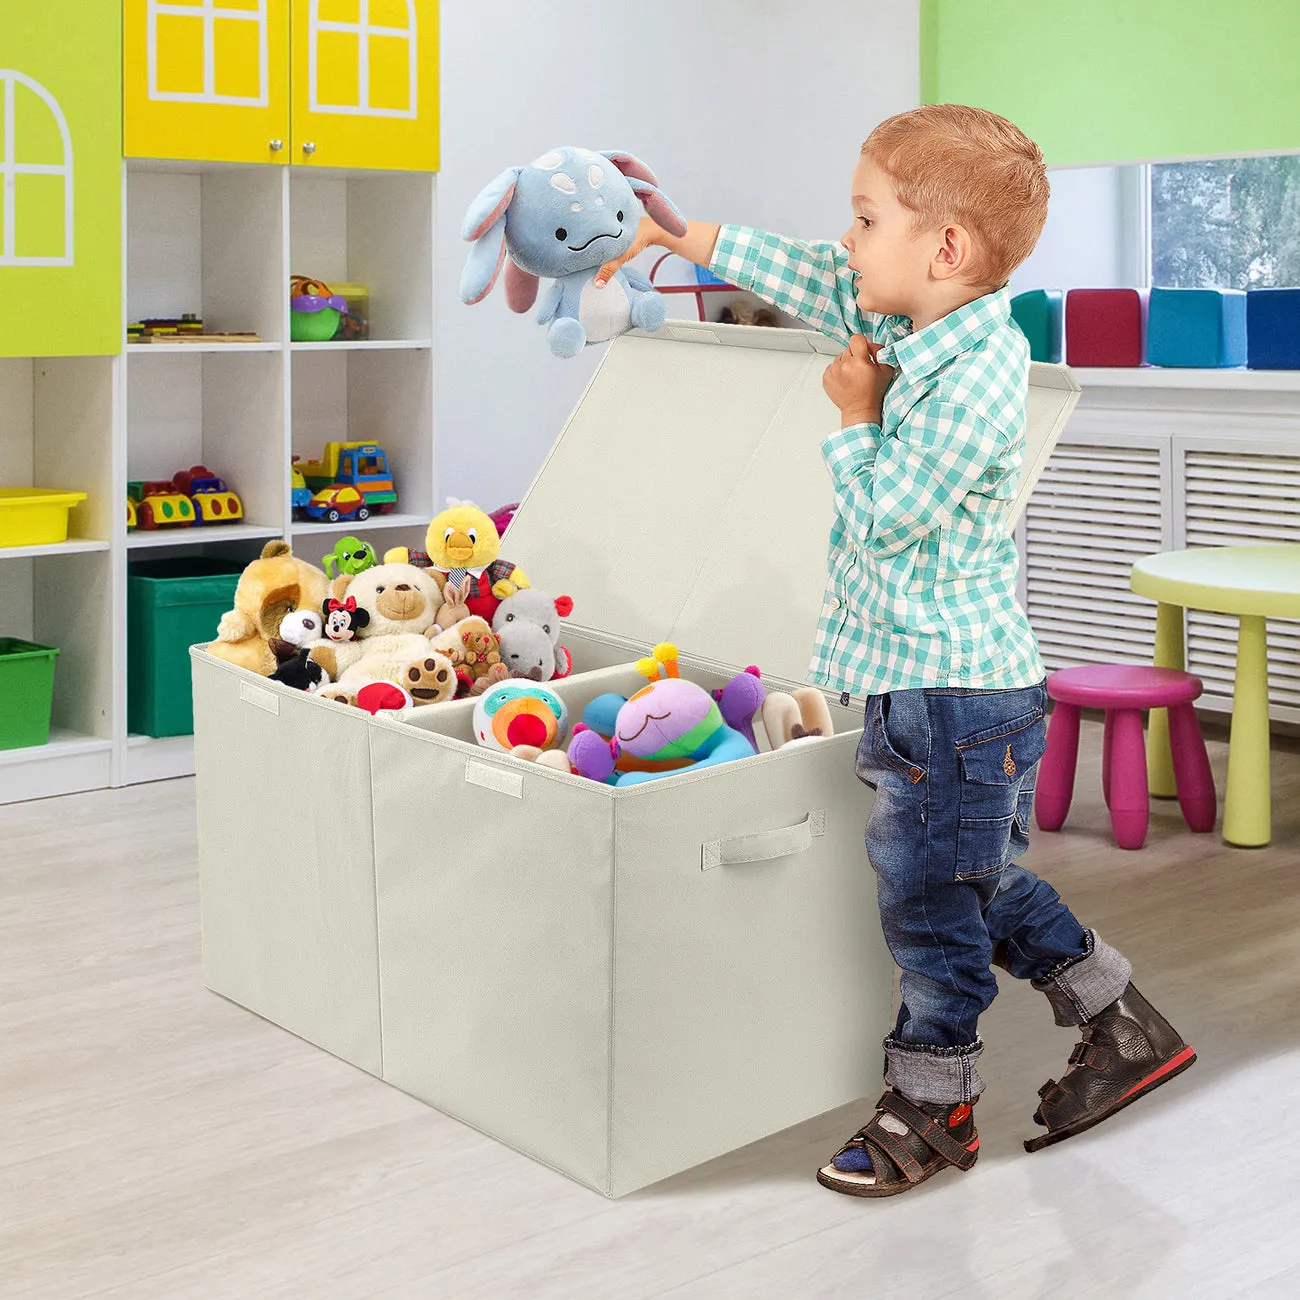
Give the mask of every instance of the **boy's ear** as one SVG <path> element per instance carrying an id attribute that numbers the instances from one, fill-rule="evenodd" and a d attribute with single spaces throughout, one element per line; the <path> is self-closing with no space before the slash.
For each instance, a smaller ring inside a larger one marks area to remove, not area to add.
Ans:
<path id="1" fill-rule="evenodd" d="M 942 242 L 932 256 L 931 271 L 934 278 L 940 280 L 952 279 L 963 273 L 970 265 L 972 254 L 972 239 L 965 227 L 954 223 L 941 227 L 939 233 Z"/>

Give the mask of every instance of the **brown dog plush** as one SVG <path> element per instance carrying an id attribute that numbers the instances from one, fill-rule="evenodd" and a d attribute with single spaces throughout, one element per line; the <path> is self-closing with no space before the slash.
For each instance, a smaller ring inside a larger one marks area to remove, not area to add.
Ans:
<path id="1" fill-rule="evenodd" d="M 265 676 L 277 670 L 277 660 L 269 642 L 278 635 L 282 620 L 288 614 L 302 608 L 318 611 L 328 592 L 328 579 L 324 572 L 293 556 L 289 544 L 283 540 L 267 542 L 259 559 L 252 561 L 241 575 L 235 591 L 234 608 L 223 615 L 218 628 L 216 640 L 207 647 L 210 654 Z"/>

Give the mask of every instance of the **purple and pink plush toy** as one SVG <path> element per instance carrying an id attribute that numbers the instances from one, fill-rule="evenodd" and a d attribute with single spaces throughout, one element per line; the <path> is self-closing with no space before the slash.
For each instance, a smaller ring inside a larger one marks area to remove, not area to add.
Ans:
<path id="1" fill-rule="evenodd" d="M 584 714 L 584 723 L 575 727 L 567 757 L 577 773 L 616 787 L 641 783 L 687 768 L 698 768 L 756 755 L 751 719 L 766 694 L 755 668 L 746 670 L 715 695 L 679 676 L 676 647 L 665 642 L 655 647 L 653 657 L 641 660 L 636 669 L 650 680 L 647 686 L 619 704 L 612 725 L 613 738 L 606 740 L 595 729 L 619 696 L 597 697 Z"/>

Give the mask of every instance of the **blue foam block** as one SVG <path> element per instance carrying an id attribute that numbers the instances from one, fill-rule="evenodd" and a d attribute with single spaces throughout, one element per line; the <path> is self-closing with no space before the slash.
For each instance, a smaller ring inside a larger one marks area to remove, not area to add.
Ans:
<path id="1" fill-rule="evenodd" d="M 1300 288 L 1264 288 L 1248 290 L 1247 295 L 1248 347 L 1248 367 L 1255 369 L 1300 369 Z"/>
<path id="2" fill-rule="evenodd" d="M 1223 368 L 1245 366 L 1247 358 L 1247 295 L 1239 290 L 1153 287 L 1150 293 L 1146 358 L 1150 364 L 1173 367 Z"/>
<path id="3" fill-rule="evenodd" d="M 1063 295 L 1060 290 L 1040 289 L 1021 293 L 1011 299 L 1010 308 L 1012 319 L 1029 341 L 1031 360 L 1058 363 L 1062 360 L 1063 321 Z"/>

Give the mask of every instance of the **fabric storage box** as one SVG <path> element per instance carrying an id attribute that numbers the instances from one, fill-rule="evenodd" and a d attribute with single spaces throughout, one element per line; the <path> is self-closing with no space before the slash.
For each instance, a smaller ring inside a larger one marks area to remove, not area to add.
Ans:
<path id="1" fill-rule="evenodd" d="M 1224 368 L 1245 366 L 1247 357 L 1246 293 L 1238 290 L 1154 287 L 1150 290 L 1147 341 L 1147 361 L 1153 365 L 1173 367 Z"/>
<path id="2" fill-rule="evenodd" d="M 213 638 L 222 615 L 231 608 L 242 565 L 227 561 L 188 557 L 144 562 L 131 565 L 128 572 L 128 728 L 132 733 L 158 737 L 185 735 L 194 730 L 188 648 L 197 641 L 206 642 Z"/>
<path id="3" fill-rule="evenodd" d="M 1010 305 L 1013 320 L 1030 344 L 1031 358 L 1036 361 L 1060 363 L 1062 355 L 1063 323 L 1063 295 L 1060 290 L 1042 289 L 1024 292 L 1012 298 Z"/>
<path id="4" fill-rule="evenodd" d="M 1300 288 L 1264 288 L 1247 290 L 1246 294 L 1248 367 L 1254 369 L 1300 369 Z"/>
<path id="5" fill-rule="evenodd" d="M 371 1074 L 382 1075 L 369 717 L 362 713 L 282 686 L 209 655 L 198 645 L 192 651 L 204 983 L 213 990 Z M 565 636 L 578 672 L 625 661 L 627 652 Z M 417 807 L 429 809 L 423 841 L 433 842 L 436 819 L 432 794 L 419 792 Z"/>
<path id="6" fill-rule="evenodd" d="M 468 701 L 372 720 L 264 681 L 194 650 L 205 973 L 210 986 L 606 1195 L 621 1195 L 876 1089 L 894 974 L 880 931 L 863 834 L 873 795 L 852 773 L 861 709 L 833 706 L 837 735 L 713 768 L 617 790 L 473 745 Z M 674 324 L 615 340 L 510 526 L 510 555 L 537 581 L 574 597 L 565 637 L 576 671 L 557 685 L 575 717 L 593 694 L 643 685 L 630 664 L 662 638 L 679 644 L 683 674 L 711 686 L 756 662 L 771 690 L 803 683 L 820 605 L 832 496 L 817 445 L 836 415 L 821 389 L 821 372 L 838 347 L 813 332 Z M 1031 441 L 1019 509 L 1078 392 L 1061 367 L 1033 367 Z M 272 809 L 328 788 L 334 835 L 310 831 L 289 855 L 277 846 L 276 813 L 247 815 L 252 801 Z M 222 831 L 236 814 L 245 818 L 234 839 Z M 426 836 L 411 819 L 428 808 Z"/>
<path id="7" fill-rule="evenodd" d="M 1124 288 L 1070 289 L 1065 298 L 1065 334 L 1066 360 L 1071 367 L 1138 367 L 1144 363 L 1148 304 L 1148 292 Z"/>

